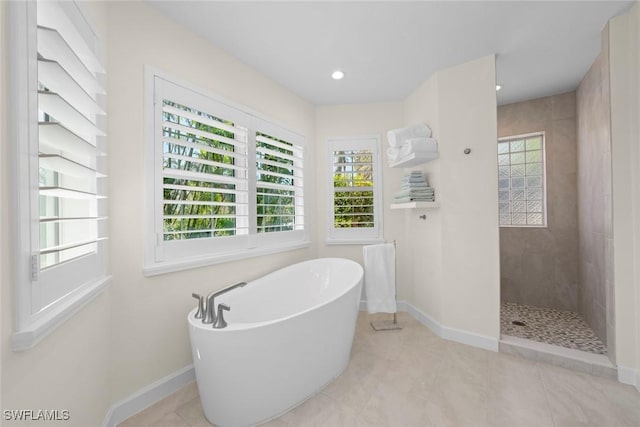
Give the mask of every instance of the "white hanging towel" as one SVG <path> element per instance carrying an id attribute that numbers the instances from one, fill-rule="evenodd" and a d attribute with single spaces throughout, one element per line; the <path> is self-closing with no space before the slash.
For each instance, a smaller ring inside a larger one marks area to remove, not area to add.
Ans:
<path id="1" fill-rule="evenodd" d="M 396 307 L 395 258 L 395 246 L 391 243 L 381 244 L 363 246 L 364 266 L 364 281 L 367 303 L 367 309 L 368 313 L 375 313 L 379 312 L 392 313 L 396 313 Z"/>

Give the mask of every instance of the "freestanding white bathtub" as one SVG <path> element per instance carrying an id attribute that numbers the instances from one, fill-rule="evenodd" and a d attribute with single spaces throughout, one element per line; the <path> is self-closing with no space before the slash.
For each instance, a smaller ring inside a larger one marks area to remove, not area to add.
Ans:
<path id="1" fill-rule="evenodd" d="M 323 258 L 299 263 L 276 271 L 216 298 L 215 304 L 224 303 L 232 308 L 224 316 L 229 325 L 223 329 L 213 329 L 211 324 L 204 324 L 194 317 L 196 310 L 191 311 L 188 316 L 191 345 L 200 397 L 206 418 L 215 425 L 223 427 L 241 427 L 267 421 L 300 404 L 342 373 L 349 361 L 362 286 L 363 268 L 351 259 Z"/>

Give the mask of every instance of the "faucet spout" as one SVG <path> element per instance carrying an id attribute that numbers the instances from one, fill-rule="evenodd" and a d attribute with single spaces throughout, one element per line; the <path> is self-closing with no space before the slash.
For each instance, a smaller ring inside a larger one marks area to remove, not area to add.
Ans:
<path id="1" fill-rule="evenodd" d="M 214 310 L 214 300 L 216 295 L 215 292 L 211 292 L 206 299 L 206 306 L 205 314 L 202 320 L 202 324 L 213 324 L 216 319 L 216 314 Z"/>
<path id="2" fill-rule="evenodd" d="M 206 314 L 202 322 L 205 324 L 210 324 L 215 323 L 217 318 L 215 306 L 214 301 L 216 297 L 239 287 L 243 287 L 248 283 L 244 282 L 240 282 L 235 284 L 214 292 L 210 293 L 207 297 Z"/>

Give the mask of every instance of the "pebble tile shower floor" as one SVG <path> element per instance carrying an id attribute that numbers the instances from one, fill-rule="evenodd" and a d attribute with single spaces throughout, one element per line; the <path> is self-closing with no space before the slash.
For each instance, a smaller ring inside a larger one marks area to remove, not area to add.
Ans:
<path id="1" fill-rule="evenodd" d="M 640 426 L 640 393 L 634 388 L 609 379 L 532 361 L 508 354 L 487 351 L 441 339 L 406 313 L 399 313 L 398 318 L 404 329 L 397 331 L 374 332 L 368 322 L 381 318 L 360 313 L 350 363 L 342 375 L 320 392 L 296 408 L 262 426 L 275 427 L 317 426 L 322 427 L 429 427 L 433 426 L 474 427 L 557 427 L 565 426 L 624 427 Z M 118 427 L 210 427 L 202 411 L 196 383 L 192 383 L 122 423 Z"/>
<path id="2" fill-rule="evenodd" d="M 501 334 L 507 335 L 531 340 L 602 355 L 607 354 L 606 347 L 580 315 L 574 312 L 543 308 L 513 303 L 501 303 Z"/>

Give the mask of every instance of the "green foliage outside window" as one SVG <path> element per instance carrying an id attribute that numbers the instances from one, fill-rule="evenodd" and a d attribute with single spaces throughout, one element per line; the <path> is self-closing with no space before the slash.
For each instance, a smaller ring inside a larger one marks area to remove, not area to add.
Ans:
<path id="1" fill-rule="evenodd" d="M 367 151 L 339 151 L 334 153 L 334 172 L 333 176 L 334 194 L 334 228 L 369 228 L 374 226 L 374 208 L 373 204 L 374 198 L 373 187 L 372 154 Z M 339 191 L 342 187 L 345 191 Z"/>
<path id="2" fill-rule="evenodd" d="M 164 176 L 163 181 L 164 187 L 164 240 L 171 240 L 236 235 L 236 218 L 235 195 L 229 191 L 235 190 L 235 184 L 226 184 L 186 179 L 178 179 Z M 222 166 L 234 164 L 234 145 L 203 137 L 183 130 L 178 130 L 165 126 L 162 135 L 180 141 L 175 143 L 163 142 L 164 158 L 164 170 L 173 169 L 210 175 L 235 176 L 235 169 Z M 176 115 L 164 112 L 162 117 L 166 121 L 197 130 L 233 139 L 234 133 Z M 164 105 L 176 108 L 233 126 L 231 122 L 221 120 L 193 109 L 165 100 Z M 204 150 L 205 146 L 230 152 L 230 156 Z M 181 145 L 180 142 L 187 142 L 203 146 L 203 150 L 191 146 Z M 223 164 L 224 165 L 205 164 L 206 160 Z M 185 189 L 170 188 L 172 186 L 194 187 Z M 192 204 L 175 202 L 197 202 Z M 173 155 L 180 156 L 179 158 L 169 157 Z"/>
<path id="3" fill-rule="evenodd" d="M 294 161 L 278 154 L 293 157 L 294 155 L 292 144 L 259 132 L 257 135 L 292 148 L 291 150 L 262 141 L 257 141 L 257 158 L 256 162 L 257 176 L 257 233 L 265 232 L 286 231 L 293 230 L 295 226 L 296 203 L 295 190 L 266 188 L 259 183 L 269 183 L 287 186 L 292 186 L 296 184 L 294 177 Z"/>

